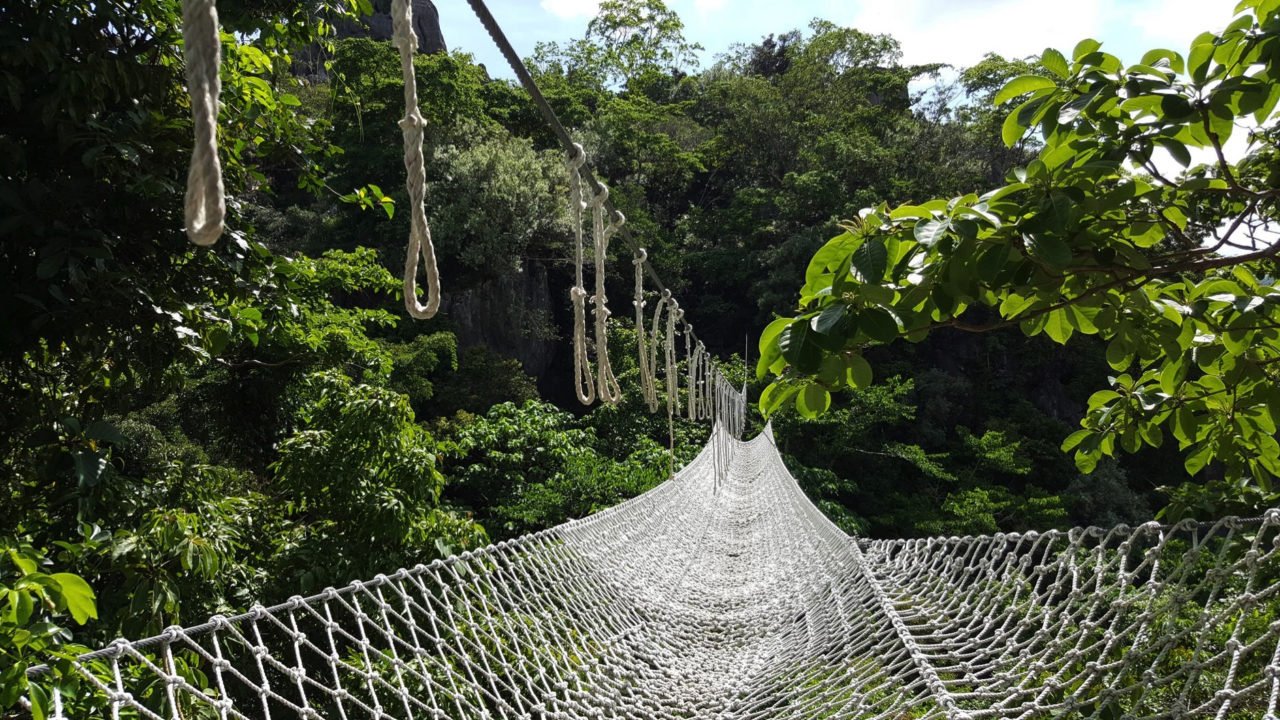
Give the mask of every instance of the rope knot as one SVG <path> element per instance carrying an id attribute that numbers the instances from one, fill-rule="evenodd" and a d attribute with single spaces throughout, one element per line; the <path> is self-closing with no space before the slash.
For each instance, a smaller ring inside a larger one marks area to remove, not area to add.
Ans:
<path id="1" fill-rule="evenodd" d="M 183 49 L 193 123 L 194 138 L 184 201 L 185 228 L 191 242 L 201 246 L 212 246 L 223 232 L 226 208 L 224 187 L 217 145 L 217 117 L 221 87 L 220 74 L 221 50 L 218 17 L 215 0 L 183 0 Z"/>
<path id="2" fill-rule="evenodd" d="M 578 143 L 573 143 L 573 149 L 568 155 L 565 162 L 567 167 L 573 171 L 578 171 L 585 165 L 586 159 L 585 151 L 582 145 Z"/>
<path id="3" fill-rule="evenodd" d="M 403 129 L 407 129 L 411 128 L 420 130 L 424 128 L 426 124 L 425 118 L 419 113 L 415 109 L 399 121 L 399 126 Z"/>
<path id="4" fill-rule="evenodd" d="M 594 208 L 602 208 L 609 198 L 609 191 L 608 186 L 601 182 L 599 185 L 600 188 L 598 192 L 592 195 L 589 207 Z"/>
<path id="5" fill-rule="evenodd" d="M 606 227 L 604 231 L 605 238 L 608 239 L 619 232 L 626 222 L 626 217 L 621 211 L 614 209 L 612 213 L 610 223 Z"/>

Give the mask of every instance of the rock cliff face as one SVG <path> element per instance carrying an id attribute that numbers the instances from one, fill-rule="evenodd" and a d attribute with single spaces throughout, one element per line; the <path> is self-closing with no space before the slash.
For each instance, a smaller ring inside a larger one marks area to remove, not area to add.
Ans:
<path id="1" fill-rule="evenodd" d="M 474 287 L 445 294 L 442 300 L 441 314 L 452 324 L 462 347 L 482 345 L 501 355 L 514 358 L 520 362 L 527 373 L 540 380 L 544 379 L 556 358 L 559 341 L 556 312 L 547 271 L 543 265 L 529 263 L 519 271 L 505 273 Z"/>
<path id="2" fill-rule="evenodd" d="M 438 11 L 431 0 L 413 0 L 413 25 L 417 37 L 419 53 L 434 53 L 447 52 L 447 47 L 441 30 Z M 374 15 L 363 19 L 363 23 L 341 23 L 336 27 L 338 38 L 359 37 L 370 37 L 376 40 L 388 40 L 392 38 L 393 28 L 390 13 L 391 0 L 374 0 Z"/>

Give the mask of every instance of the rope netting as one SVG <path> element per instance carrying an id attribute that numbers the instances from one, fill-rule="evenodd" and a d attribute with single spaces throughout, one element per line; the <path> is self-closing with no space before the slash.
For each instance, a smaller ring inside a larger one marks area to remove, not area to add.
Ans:
<path id="1" fill-rule="evenodd" d="M 807 499 L 783 464 L 769 432 L 740 443 L 719 424 L 705 450 L 670 481 L 612 509 L 529 536 L 279 605 L 134 642 L 119 641 L 74 663 L 85 680 L 80 693 L 57 696 L 57 716 L 68 718 L 522 718 L 949 718 L 1274 718 L 1280 689 L 1280 589 L 1280 511 L 1249 520 L 920 540 L 868 541 L 847 537 Z"/>

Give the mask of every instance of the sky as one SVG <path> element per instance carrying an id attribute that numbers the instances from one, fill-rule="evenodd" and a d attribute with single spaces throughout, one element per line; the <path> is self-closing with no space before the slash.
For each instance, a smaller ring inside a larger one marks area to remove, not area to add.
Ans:
<path id="1" fill-rule="evenodd" d="M 1148 48 L 1167 47 L 1185 54 L 1192 38 L 1204 30 L 1221 30 L 1229 23 L 1236 0 L 666 0 L 685 22 L 687 39 L 702 45 L 704 66 L 735 43 L 754 43 L 764 36 L 804 28 L 816 17 L 869 32 L 890 34 L 901 42 L 904 64 L 945 63 L 960 67 L 971 65 L 992 50 L 1007 57 L 1024 57 L 1054 46 L 1068 55 L 1078 41 L 1089 36 L 1102 42 L 1104 49 L 1134 64 Z M 488 0 L 489 7 L 519 53 L 527 58 L 538 41 L 566 41 L 582 37 L 599 0 Z M 456 0 L 436 0 L 448 47 L 472 52 L 495 76 L 512 76 L 467 4 Z"/>

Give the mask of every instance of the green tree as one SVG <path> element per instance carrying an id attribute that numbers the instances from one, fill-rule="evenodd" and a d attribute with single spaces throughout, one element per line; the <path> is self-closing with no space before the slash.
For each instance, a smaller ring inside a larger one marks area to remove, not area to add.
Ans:
<path id="1" fill-rule="evenodd" d="M 458 502 L 475 510 L 481 522 L 497 536 L 513 536 L 547 527 L 600 510 L 651 488 L 666 477 L 666 451 L 649 438 L 629 438 L 625 449 L 612 448 L 624 458 L 616 460 L 602 450 L 594 429 L 575 420 L 571 415 L 543 402 L 529 401 L 520 406 L 508 402 L 494 406 L 485 415 L 462 419 L 453 430 L 456 446 L 450 472 L 456 479 L 448 491 Z"/>
<path id="2" fill-rule="evenodd" d="M 423 547 L 439 548 L 438 554 L 448 554 L 451 547 L 475 547 L 485 538 L 482 530 L 439 505 L 445 479 L 436 466 L 436 444 L 425 429 L 416 424 L 407 397 L 386 388 L 357 383 L 336 372 L 312 374 L 298 387 L 293 401 L 296 429 L 281 443 L 278 460 L 273 466 L 274 484 L 290 514 L 284 536 L 302 536 L 281 564 L 295 575 L 304 591 L 343 581 L 347 576 L 365 577 L 391 566 L 411 564 L 424 557 Z"/>
<path id="3" fill-rule="evenodd" d="M 538 44 L 532 61 L 542 74 L 552 74 L 575 79 L 597 88 L 609 86 L 624 87 L 651 74 L 666 75 L 683 73 L 696 67 L 701 46 L 685 40 L 683 20 L 662 0 L 602 0 L 597 14 L 589 23 L 585 37 L 564 46 L 554 42 Z"/>
<path id="4" fill-rule="evenodd" d="M 9 537 L 0 537 L 0 664 L 0 716 L 9 717 L 23 698 L 29 699 L 36 717 L 46 717 L 52 708 L 50 687 L 74 687 L 80 683 L 71 667 L 69 660 L 85 650 L 82 646 L 70 644 L 71 633 L 66 624 L 68 619 L 80 626 L 98 617 L 95 594 L 84 579 L 70 572 L 51 572 L 53 561 L 42 550 Z M 31 683 L 26 674 L 30 668 L 52 662 L 41 682 Z M 78 550 L 77 546 L 68 544 L 67 553 Z"/>
<path id="5" fill-rule="evenodd" d="M 799 315 L 776 319 L 761 335 L 759 373 L 777 376 L 760 401 L 768 413 L 791 401 L 807 416 L 827 410 L 833 389 L 868 386 L 872 374 L 863 349 L 902 338 L 919 341 L 940 327 L 978 333 L 1014 326 L 1064 344 L 1074 336 L 1095 335 L 1107 342 L 1107 358 L 1115 372 L 1109 388 L 1093 394 L 1080 429 L 1062 444 L 1088 472 L 1104 457 L 1162 444 L 1169 434 L 1184 454 L 1186 470 L 1212 489 L 1174 513 L 1251 508 L 1274 502 L 1280 457 L 1274 417 L 1280 410 L 1275 361 L 1280 358 L 1280 290 L 1273 288 L 1274 256 L 1280 247 L 1271 228 L 1276 212 L 1276 136 L 1270 125 L 1280 95 L 1278 10 L 1269 4 L 1246 0 L 1237 7 L 1238 17 L 1225 31 L 1197 36 L 1187 55 L 1159 48 L 1128 67 L 1091 39 L 1079 43 L 1069 57 L 1047 49 L 1039 62 L 1045 74 L 1020 76 L 1006 83 L 994 102 L 1022 98 L 1003 124 L 1003 139 L 1011 146 L 1034 128 L 1044 143 L 1036 158 L 992 192 L 868 210 L 813 255 L 801 293 Z M 1224 146 L 1243 132 L 1249 134 L 1249 152 L 1233 163 Z"/>
<path id="6" fill-rule="evenodd" d="M 677 73 L 690 69 L 698 64 L 696 54 L 702 47 L 685 39 L 683 21 L 661 0 L 601 0 L 598 14 L 588 24 L 586 40 L 599 48 L 606 75 L 609 80 L 623 85 L 649 71 L 664 74 Z"/>

